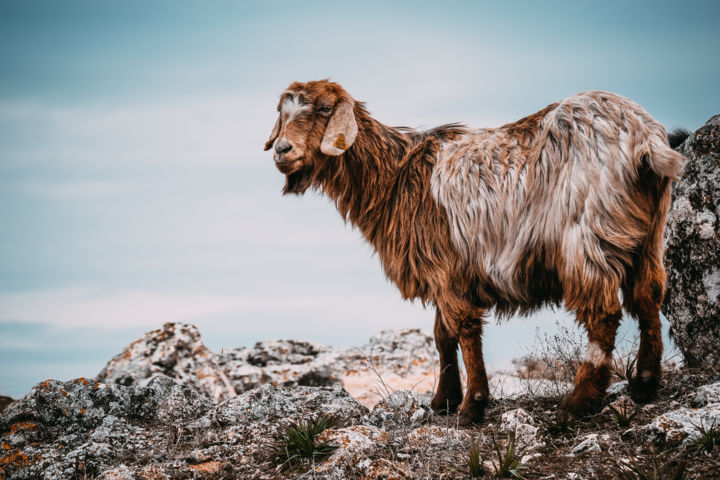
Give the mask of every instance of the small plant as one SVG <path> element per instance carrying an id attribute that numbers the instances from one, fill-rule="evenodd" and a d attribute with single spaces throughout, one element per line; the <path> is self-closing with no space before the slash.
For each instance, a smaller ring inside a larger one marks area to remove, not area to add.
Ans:
<path id="1" fill-rule="evenodd" d="M 564 436 L 573 433 L 575 423 L 573 417 L 563 412 L 561 412 L 553 416 L 545 417 L 540 417 L 540 420 L 548 434 L 552 436 Z"/>
<path id="2" fill-rule="evenodd" d="M 619 380 L 631 381 L 635 370 L 636 359 L 631 359 L 625 356 L 617 356 L 613 358 L 613 372 Z"/>
<path id="3" fill-rule="evenodd" d="M 643 465 L 634 462 L 630 465 L 620 467 L 616 474 L 620 480 L 683 480 L 685 477 L 685 460 L 681 460 L 678 465 L 673 468 L 670 462 L 662 465 L 654 454 L 649 464 Z"/>
<path id="4" fill-rule="evenodd" d="M 608 409 L 610 410 L 618 425 L 619 426 L 624 429 L 628 428 L 632 424 L 632 419 L 636 416 L 638 412 L 630 405 L 626 404 L 619 408 L 612 405 L 608 405 Z"/>
<path id="5" fill-rule="evenodd" d="M 709 427 L 705 427 L 702 423 L 699 425 L 692 424 L 698 431 L 699 435 L 693 442 L 696 447 L 707 452 L 711 452 L 717 445 L 720 445 L 720 426 L 714 422 Z"/>
<path id="6" fill-rule="evenodd" d="M 469 474 L 473 477 L 482 477 L 485 473 L 483 466 L 483 463 L 485 459 L 485 456 L 481 454 L 480 445 L 480 440 L 474 442 L 472 447 L 468 455 L 464 456 L 463 458 L 468 468 Z"/>
<path id="7" fill-rule="evenodd" d="M 516 436 L 514 432 L 508 433 L 506 448 L 503 450 L 499 445 L 493 432 L 492 438 L 494 450 L 498 458 L 497 464 L 492 460 L 492 464 L 495 471 L 495 475 L 499 478 L 524 478 L 522 472 L 530 468 L 522 463 L 522 458 L 524 454 L 524 450 L 518 451 L 516 443 Z"/>
<path id="8" fill-rule="evenodd" d="M 283 428 L 275 437 L 272 456 L 279 468 L 285 470 L 309 463 L 327 457 L 339 447 L 329 442 L 317 442 L 316 437 L 324 430 L 335 427 L 340 423 L 338 417 L 321 415 L 315 418 L 293 423 Z"/>

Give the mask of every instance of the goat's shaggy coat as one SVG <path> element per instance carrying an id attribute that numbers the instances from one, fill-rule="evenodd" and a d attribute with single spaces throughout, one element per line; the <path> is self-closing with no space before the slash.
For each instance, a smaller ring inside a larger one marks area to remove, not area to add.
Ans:
<path id="1" fill-rule="evenodd" d="M 285 193 L 301 193 L 313 186 L 332 198 L 342 216 L 356 226 L 378 253 L 386 274 L 406 297 L 437 305 L 435 332 L 442 372 L 432 407 L 453 411 L 462 399 L 457 363 L 457 343 L 461 344 L 468 374 L 468 391 L 460 409 L 463 424 L 480 420 L 489 394 L 481 349 L 483 315 L 491 308 L 502 314 L 527 313 L 547 303 L 565 305 L 587 329 L 590 342 L 585 361 L 578 372 L 575 391 L 564 401 L 567 411 L 583 414 L 601 398 L 609 379 L 609 362 L 621 313 L 618 291 L 622 289 L 625 308 L 640 321 L 641 341 L 637 364 L 639 375 L 631 384 L 635 399 L 644 400 L 654 397 L 660 374 L 661 343 L 659 313 L 665 282 L 662 235 L 670 199 L 670 181 L 679 175 L 684 158 L 669 147 L 665 129 L 636 103 L 608 92 L 583 92 L 516 122 L 494 129 L 471 130 L 455 123 L 424 132 L 388 127 L 372 119 L 362 103 L 354 101 L 339 85 L 325 81 L 292 84 L 282 95 L 278 109 L 280 114 L 266 149 L 275 143 L 275 164 L 286 176 Z"/>

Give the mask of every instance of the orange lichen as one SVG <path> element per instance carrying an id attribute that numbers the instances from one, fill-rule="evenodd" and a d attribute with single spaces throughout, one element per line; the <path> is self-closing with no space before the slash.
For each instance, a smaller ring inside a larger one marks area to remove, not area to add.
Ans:
<path id="1" fill-rule="evenodd" d="M 28 465 L 30 461 L 28 456 L 24 453 L 17 449 L 7 449 L 4 444 L 3 447 L 9 452 L 0 458 L 0 472 L 4 471 L 7 467 L 12 466 L 16 466 L 20 467 Z"/>
<path id="2" fill-rule="evenodd" d="M 48 392 L 50 389 L 50 385 L 53 380 L 52 379 L 48 379 L 39 384 L 39 388 L 44 392 Z"/>
<path id="3" fill-rule="evenodd" d="M 10 433 L 13 434 L 20 430 L 31 430 L 36 428 L 36 424 L 29 422 L 18 422 L 10 426 Z"/>
<path id="4" fill-rule="evenodd" d="M 223 467 L 223 463 L 219 461 L 212 460 L 202 463 L 188 466 L 188 470 L 189 469 L 206 473 L 214 473 L 218 471 Z"/>

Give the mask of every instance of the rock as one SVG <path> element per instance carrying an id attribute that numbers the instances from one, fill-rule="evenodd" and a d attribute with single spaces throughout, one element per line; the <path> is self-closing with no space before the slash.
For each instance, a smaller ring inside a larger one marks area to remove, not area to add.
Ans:
<path id="1" fill-rule="evenodd" d="M 343 353 L 341 378 L 344 388 L 370 409 L 389 391 L 398 390 L 414 390 L 431 398 L 439 371 L 439 362 L 432 335 L 425 333 L 418 329 L 403 329 L 401 330 L 384 330 L 372 337 L 366 344 L 359 348 L 349 349 Z"/>
<path id="2" fill-rule="evenodd" d="M 694 397 L 692 401 L 692 405 L 697 407 L 706 405 L 714 403 L 720 403 L 720 381 L 712 384 L 702 386 L 698 388 Z"/>
<path id="3" fill-rule="evenodd" d="M 462 430 L 434 425 L 424 425 L 409 432 L 406 437 L 407 451 L 417 451 L 435 447 L 452 448 L 467 444 L 471 439 L 471 435 L 466 430 Z"/>
<path id="4" fill-rule="evenodd" d="M 267 383 L 277 387 L 341 385 L 367 407 L 371 408 L 382 398 L 381 392 L 412 389 L 430 397 L 437 377 L 434 369 L 438 362 L 433 337 L 417 329 L 385 330 L 374 336 L 362 347 L 343 350 L 313 342 L 289 340 L 274 340 L 259 342 L 252 347 L 237 347 L 214 354 L 203 344 L 196 326 L 177 323 L 167 323 L 160 329 L 149 332 L 125 348 L 109 362 L 96 378 L 100 382 L 127 385 L 144 385 L 154 376 L 165 375 L 195 387 L 215 401 L 219 402 Z"/>
<path id="5" fill-rule="evenodd" d="M 222 426 L 251 424 L 260 429 L 267 431 L 276 429 L 280 425 L 319 415 L 336 416 L 345 423 L 356 424 L 367 414 L 367 410 L 339 386 L 327 387 L 298 387 L 278 388 L 272 385 L 263 385 L 220 404 L 216 408 L 213 420 Z M 193 428 L 198 425 L 192 425 L 187 428 Z"/>
<path id="6" fill-rule="evenodd" d="M 96 377 L 97 381 L 109 384 L 130 385 L 144 385 L 154 377 L 162 375 L 173 378 L 184 384 L 193 386 L 216 402 L 235 396 L 235 391 L 222 370 L 218 365 L 212 352 L 203 344 L 197 327 L 189 324 L 166 323 L 162 328 L 148 332 L 142 337 L 126 347 L 108 363 Z"/>
<path id="7" fill-rule="evenodd" d="M 606 391 L 606 395 L 610 398 L 614 398 L 627 393 L 628 391 L 628 380 L 623 380 L 612 384 L 608 387 Z"/>
<path id="8" fill-rule="evenodd" d="M 687 139 L 677 150 L 688 158 L 681 180 L 673 185 L 673 203 L 669 214 L 665 237 L 667 248 L 665 259 L 668 276 L 667 288 L 663 310 L 670 323 L 670 333 L 681 351 L 687 364 L 692 367 L 720 365 L 720 351 L 716 348 L 720 341 L 720 259 L 720 157 L 720 115 L 716 115 Z"/>
<path id="9" fill-rule="evenodd" d="M 36 385 L 27 396 L 15 402 L 0 415 L 0 470 L 6 479 L 43 478 L 49 480 L 73 478 L 133 479 L 192 478 L 258 478 L 257 471 L 267 460 L 277 432 L 289 423 L 321 415 L 334 416 L 347 427 L 336 431 L 349 431 L 363 420 L 368 411 L 340 387 L 297 387 L 281 388 L 265 385 L 218 404 L 194 388 L 164 376 L 152 378 L 146 386 L 107 384 L 82 379 L 66 382 L 49 380 Z M 364 426 L 365 432 L 385 433 L 375 427 Z M 377 435 L 371 437 L 372 441 L 379 445 Z"/>
<path id="10" fill-rule="evenodd" d="M 600 453 L 609 446 L 610 440 L 610 436 L 607 434 L 603 434 L 589 433 L 580 438 L 580 442 L 575 446 L 572 449 L 569 455 L 572 456 L 580 454 L 595 453 Z"/>
<path id="11" fill-rule="evenodd" d="M 278 387 L 293 386 L 324 386 L 341 384 L 340 377 L 344 371 L 343 365 L 339 365 L 340 350 L 313 342 L 286 340 L 273 340 L 256 343 L 252 348 L 241 347 L 225 350 L 216 356 L 217 362 L 229 379 L 236 392 L 244 392 L 263 384 L 271 384 Z"/>
<path id="12" fill-rule="evenodd" d="M 603 409 L 601 413 L 606 414 L 619 414 L 628 417 L 632 416 L 635 412 L 637 407 L 636 403 L 627 395 L 623 395 L 618 398 L 609 404 Z M 617 413 L 613 412 L 613 408 Z"/>
<path id="13" fill-rule="evenodd" d="M 315 468 L 316 473 L 324 473 L 339 478 L 344 478 L 346 472 L 351 472 L 355 474 L 362 474 L 369 466 L 362 463 L 365 459 L 372 456 L 376 451 L 387 443 L 388 435 L 385 431 L 372 426 L 362 425 L 357 425 L 339 429 L 329 429 L 324 431 L 318 436 L 317 441 L 324 442 L 332 442 L 340 447 L 328 458 Z"/>
<path id="14" fill-rule="evenodd" d="M 713 403 L 697 409 L 684 407 L 664 413 L 642 428 L 652 442 L 664 444 L 671 446 L 690 443 L 700 435 L 700 427 L 709 428 L 714 425 L 720 425 L 720 403 Z"/>
<path id="15" fill-rule="evenodd" d="M 213 402 L 192 387 L 179 384 L 167 377 L 156 377 L 143 387 L 130 387 L 103 384 L 82 378 L 66 382 L 49 380 L 36 385 L 28 395 L 12 404 L 0 417 L 0 432 L 3 444 L 7 445 L 17 460 L 3 472 L 9 478 L 38 478 L 55 479 L 95 477 L 115 468 L 117 471 L 107 473 L 104 478 L 121 478 L 125 471 L 121 466 L 125 460 L 159 451 L 164 455 L 171 444 L 170 433 L 175 426 L 202 416 L 210 410 Z"/>
<path id="16" fill-rule="evenodd" d="M 521 408 L 508 411 L 502 414 L 501 419 L 500 429 L 512 433 L 515 437 L 517 448 L 523 450 L 527 453 L 544 446 L 544 442 L 539 432 L 539 428 L 536 421 L 528 412 Z"/>
<path id="17" fill-rule="evenodd" d="M 535 420 L 525 409 L 520 408 L 504 412 L 502 415 L 500 428 L 504 430 L 514 430 L 518 425 L 522 424 L 537 425 Z"/>
<path id="18" fill-rule="evenodd" d="M 378 403 L 367 417 L 367 423 L 384 428 L 409 427 L 418 426 L 428 418 L 431 413 L 431 409 L 427 400 L 414 391 L 404 390 L 392 393 Z"/>

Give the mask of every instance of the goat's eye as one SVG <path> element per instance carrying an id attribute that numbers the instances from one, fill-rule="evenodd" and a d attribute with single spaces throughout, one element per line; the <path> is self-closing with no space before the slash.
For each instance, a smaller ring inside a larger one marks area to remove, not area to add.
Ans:
<path id="1" fill-rule="evenodd" d="M 328 114 L 332 111 L 332 107 L 329 105 L 322 105 L 318 107 L 318 112 L 322 114 Z"/>

